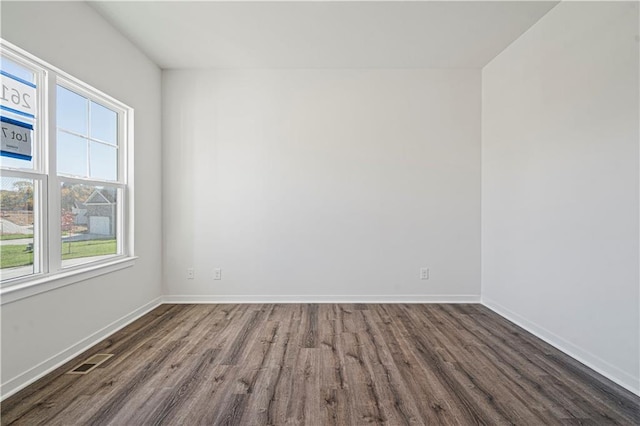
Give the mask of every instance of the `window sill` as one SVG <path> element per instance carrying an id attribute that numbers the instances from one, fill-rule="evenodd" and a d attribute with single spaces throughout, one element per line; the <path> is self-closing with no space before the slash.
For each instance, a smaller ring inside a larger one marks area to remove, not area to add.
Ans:
<path id="1" fill-rule="evenodd" d="M 117 259 L 97 264 L 88 265 L 84 267 L 36 278 L 0 289 L 0 305 L 7 304 L 79 282 L 130 267 L 135 265 L 136 256 L 132 256 Z"/>

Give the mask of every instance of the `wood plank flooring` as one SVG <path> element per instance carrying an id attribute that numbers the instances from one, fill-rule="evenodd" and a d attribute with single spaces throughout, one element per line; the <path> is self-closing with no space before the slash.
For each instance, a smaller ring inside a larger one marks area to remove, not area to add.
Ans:
<path id="1" fill-rule="evenodd" d="M 236 305 L 162 305 L 47 376 L 1 403 L 1 425 L 362 425 L 370 423 L 392 425 L 505 425 L 575 425 L 640 425 L 640 399 L 480 305 L 342 304 L 244 304 Z M 69 375 L 65 373 L 95 353 L 114 353 L 113 357 L 86 375 Z"/>

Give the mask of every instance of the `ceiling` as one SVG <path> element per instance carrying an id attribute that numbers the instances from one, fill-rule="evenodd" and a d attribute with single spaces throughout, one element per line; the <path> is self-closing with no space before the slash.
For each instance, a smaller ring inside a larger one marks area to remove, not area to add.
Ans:
<path id="1" fill-rule="evenodd" d="M 161 67 L 166 69 L 179 68 L 481 68 L 555 6 L 558 2 L 536 1 L 407 2 L 401 1 L 336 1 L 318 2 L 296 1 L 277 2 L 161 1 L 91 1 L 91 5 Z"/>

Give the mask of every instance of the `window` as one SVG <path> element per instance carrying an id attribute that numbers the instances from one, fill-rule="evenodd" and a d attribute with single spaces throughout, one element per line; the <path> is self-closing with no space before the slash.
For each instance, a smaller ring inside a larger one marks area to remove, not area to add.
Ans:
<path id="1" fill-rule="evenodd" d="M 4 41 L 0 41 L 1 54 L 0 69 L 2 88 L 0 100 L 0 115 L 2 122 L 2 148 L 0 152 L 0 278 L 3 290 L 18 284 L 39 283 L 120 263 L 133 258 L 132 219 L 132 190 L 129 157 L 132 147 L 131 133 L 133 109 Z"/>
<path id="2" fill-rule="evenodd" d="M 62 246 L 62 266 L 67 267 L 101 259 L 107 259 L 122 252 L 118 231 L 121 194 L 127 187 L 119 163 L 118 111 L 111 106 L 92 99 L 85 95 L 81 88 L 74 86 L 70 81 L 59 80 L 56 90 L 56 110 L 57 170 L 60 187 L 60 215 Z"/>

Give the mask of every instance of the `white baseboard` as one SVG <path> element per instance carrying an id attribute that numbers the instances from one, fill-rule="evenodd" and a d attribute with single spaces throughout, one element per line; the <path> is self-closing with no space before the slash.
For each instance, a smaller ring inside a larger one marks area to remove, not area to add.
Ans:
<path id="1" fill-rule="evenodd" d="M 640 396 L 640 380 L 624 371 L 610 364 L 586 350 L 574 344 L 529 320 L 513 312 L 496 302 L 482 297 L 482 304 L 496 313 L 512 322 L 549 344 L 573 358 L 631 392 Z"/>
<path id="2" fill-rule="evenodd" d="M 167 295 L 163 297 L 163 303 L 211 303 L 215 304 L 232 303 L 480 303 L 480 295 L 410 295 L 405 295 Z"/>
<path id="3" fill-rule="evenodd" d="M 110 324 L 55 355 L 26 371 L 0 385 L 0 400 L 3 400 L 36 381 L 93 346 L 137 319 L 159 306 L 162 302 L 161 298 L 159 297 L 115 321 Z"/>

